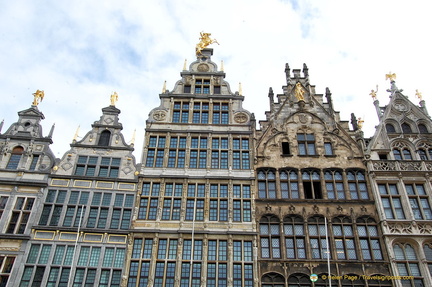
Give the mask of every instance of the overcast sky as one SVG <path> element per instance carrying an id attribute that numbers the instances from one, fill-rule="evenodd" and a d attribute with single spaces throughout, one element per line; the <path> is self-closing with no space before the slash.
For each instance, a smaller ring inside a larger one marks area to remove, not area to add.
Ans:
<path id="1" fill-rule="evenodd" d="M 226 78 L 233 92 L 237 90 L 240 81 L 245 98 L 244 107 L 255 114 L 257 120 L 263 120 L 268 106 L 268 91 L 271 86 L 276 94 L 282 93 L 282 86 L 286 84 L 284 71 L 286 62 L 293 69 L 302 69 L 303 63 L 308 65 L 310 83 L 316 86 L 316 92 L 324 94 L 326 86 L 331 90 L 335 109 L 341 112 L 342 119 L 349 121 L 351 112 L 365 119 L 364 130 L 366 138 L 372 136 L 378 120 L 370 93 L 378 84 L 378 98 L 381 106 L 387 105 L 390 85 L 384 75 L 390 71 L 397 74 L 396 84 L 416 105 L 415 89 L 419 90 L 432 114 L 430 76 L 432 43 L 431 39 L 432 18 L 430 14 L 432 6 L 431 1 L 335 1 L 257 0 L 177 1 L 171 0 L 150 1 L 1 1 L 0 8 L 0 89 L 1 93 L 0 120 L 4 119 L 3 133 L 18 117 L 17 112 L 29 108 L 33 100 L 32 94 L 38 89 L 45 91 L 45 98 L 38 106 L 45 116 L 43 123 L 44 135 L 48 134 L 50 128 L 55 123 L 52 149 L 58 158 L 66 152 L 79 125 L 81 138 L 91 129 L 91 124 L 100 118 L 102 108 L 110 105 L 110 95 L 115 91 L 120 95 L 116 106 L 121 110 L 120 119 L 126 141 L 130 142 L 135 128 L 137 132 L 135 147 L 137 162 L 141 162 L 141 152 L 146 119 L 150 110 L 159 105 L 159 94 L 166 79 L 167 89 L 172 90 L 186 58 L 189 64 L 196 59 L 195 48 L 201 31 L 210 32 L 221 45 L 211 45 L 214 50 L 213 61 L 219 64 L 223 59 Z"/>

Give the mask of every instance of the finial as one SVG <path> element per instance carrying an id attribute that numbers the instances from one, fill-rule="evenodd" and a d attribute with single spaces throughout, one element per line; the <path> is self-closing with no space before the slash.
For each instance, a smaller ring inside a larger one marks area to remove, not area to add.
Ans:
<path id="1" fill-rule="evenodd" d="M 200 41 L 196 46 L 196 55 L 198 56 L 202 54 L 201 51 L 205 48 L 211 44 L 216 43 L 219 45 L 219 44 L 216 39 L 211 39 L 210 37 L 211 33 L 208 33 L 200 32 Z"/>
<path id="2" fill-rule="evenodd" d="M 33 106 L 37 106 L 43 99 L 44 97 L 44 93 L 43 89 L 41 92 L 41 90 L 37 90 L 36 92 L 32 94 L 34 97 L 34 99 L 32 103 Z"/>
<path id="3" fill-rule="evenodd" d="M 417 98 L 421 101 L 422 101 L 422 95 L 418 90 L 417 88 L 416 90 L 416 94 L 415 94 Z"/>
<path id="4" fill-rule="evenodd" d="M 115 91 L 112 95 L 111 93 L 110 99 L 111 103 L 111 106 L 115 106 L 115 104 L 118 100 L 118 95 Z"/>
<path id="5" fill-rule="evenodd" d="M 48 135 L 48 138 L 52 138 L 55 126 L 55 122 L 52 126 L 50 131 Z"/>
<path id="6" fill-rule="evenodd" d="M 386 80 L 388 79 L 391 81 L 389 82 L 394 82 L 396 78 L 396 74 L 394 73 L 388 72 L 390 73 L 386 74 Z"/>
<path id="7" fill-rule="evenodd" d="M 372 89 L 370 94 L 368 95 L 371 95 L 374 101 L 377 99 L 377 95 L 376 94 L 378 90 L 378 85 L 376 85 L 376 90 L 375 91 Z"/>
<path id="8" fill-rule="evenodd" d="M 165 80 L 163 85 L 162 92 L 162 93 L 166 93 L 166 80 Z"/>
<path id="9" fill-rule="evenodd" d="M 222 59 L 221 61 L 221 70 L 223 73 L 224 69 L 224 63 Z"/>
<path id="10" fill-rule="evenodd" d="M 73 142 L 76 142 L 78 135 L 80 127 L 79 125 L 78 127 L 73 138 Z"/>
<path id="11" fill-rule="evenodd" d="M 131 145 L 134 145 L 136 136 L 136 128 L 133 133 L 132 140 L 131 141 Z"/>
<path id="12" fill-rule="evenodd" d="M 239 95 L 242 96 L 242 85 L 240 81 L 239 84 Z"/>
<path id="13" fill-rule="evenodd" d="M 187 65 L 187 59 L 184 60 L 183 71 L 187 70 L 186 69 Z"/>

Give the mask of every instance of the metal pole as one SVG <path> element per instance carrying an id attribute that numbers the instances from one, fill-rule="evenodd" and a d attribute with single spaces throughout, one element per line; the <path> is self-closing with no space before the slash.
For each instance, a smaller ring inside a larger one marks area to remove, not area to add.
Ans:
<path id="1" fill-rule="evenodd" d="M 327 257 L 328 273 L 329 287 L 331 287 L 331 281 L 330 264 L 330 257 L 329 246 L 328 237 L 327 224 L 327 220 L 325 216 L 325 233 L 326 241 Z"/>
<path id="2" fill-rule="evenodd" d="M 73 286 L 73 278 L 72 278 L 74 262 L 75 261 L 75 257 L 77 253 L 77 247 L 79 236 L 82 219 L 84 207 L 84 205 L 82 205 L 82 208 L 80 216 L 78 228 L 77 232 L 77 236 L 74 247 L 74 253 L 72 259 L 70 273 L 69 277 L 69 281 L 68 286 Z M 72 285 L 70 285 L 71 283 Z"/>

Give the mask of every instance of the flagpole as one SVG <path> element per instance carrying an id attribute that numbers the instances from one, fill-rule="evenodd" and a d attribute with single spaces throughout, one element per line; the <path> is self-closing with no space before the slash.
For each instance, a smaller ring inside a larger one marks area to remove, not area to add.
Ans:
<path id="1" fill-rule="evenodd" d="M 325 220 L 325 236 L 326 238 L 327 260 L 328 273 L 329 287 L 331 287 L 331 281 L 330 264 L 330 256 L 328 240 L 327 222 L 326 216 L 325 218 L 324 216 Z"/>

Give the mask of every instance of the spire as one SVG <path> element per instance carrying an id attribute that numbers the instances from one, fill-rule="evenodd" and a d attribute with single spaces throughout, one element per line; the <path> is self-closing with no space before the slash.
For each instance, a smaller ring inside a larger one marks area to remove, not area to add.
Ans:
<path id="1" fill-rule="evenodd" d="M 306 78 L 308 78 L 308 69 L 306 64 L 304 62 L 303 66 L 303 70 L 304 76 Z"/>
<path id="2" fill-rule="evenodd" d="M 224 63 L 222 59 L 221 61 L 221 70 L 223 73 L 224 69 Z"/>
<path id="3" fill-rule="evenodd" d="M 78 135 L 80 127 L 81 126 L 78 126 L 73 138 L 73 142 L 76 142 Z"/>
<path id="4" fill-rule="evenodd" d="M 133 133 L 132 139 L 130 144 L 133 145 L 134 145 L 136 136 L 136 128 Z"/>
<path id="5" fill-rule="evenodd" d="M 285 65 L 285 66 L 286 82 L 289 83 L 290 75 L 290 68 L 287 62 Z"/>
<path id="6" fill-rule="evenodd" d="M 48 138 L 52 138 L 55 126 L 55 122 L 52 126 L 50 131 L 48 135 Z"/>
<path id="7" fill-rule="evenodd" d="M 272 87 L 269 88 L 268 98 L 269 97 L 270 104 L 271 106 L 274 102 L 274 95 Z"/>
<path id="8" fill-rule="evenodd" d="M 239 95 L 242 96 L 242 85 L 240 81 L 239 84 Z"/>
<path id="9" fill-rule="evenodd" d="M 334 110 L 333 109 L 332 99 L 331 95 L 332 95 L 329 88 L 327 86 L 326 88 L 326 93 L 325 97 L 326 96 L 329 107 L 331 113 L 333 114 Z"/>
<path id="10" fill-rule="evenodd" d="M 186 70 L 187 64 L 187 59 L 184 60 L 183 71 L 186 71 L 187 69 Z"/>
<path id="11" fill-rule="evenodd" d="M 166 93 L 166 80 L 165 80 L 163 85 L 162 92 L 163 94 Z"/>

